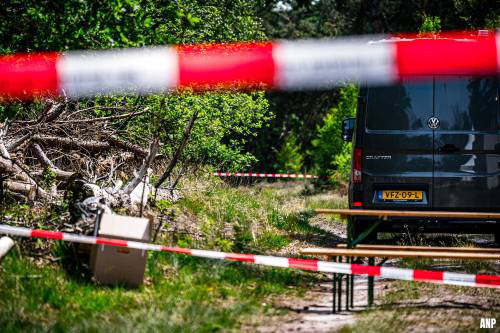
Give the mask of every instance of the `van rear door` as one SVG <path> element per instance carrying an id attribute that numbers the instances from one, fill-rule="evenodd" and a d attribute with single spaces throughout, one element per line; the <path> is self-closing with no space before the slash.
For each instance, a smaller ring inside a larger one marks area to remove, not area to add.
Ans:
<path id="1" fill-rule="evenodd" d="M 379 87 L 372 87 L 367 90 L 364 133 L 361 137 L 362 141 L 360 145 L 363 150 L 363 207 L 368 208 L 428 208 L 432 206 L 433 173 L 433 130 L 427 126 L 428 121 L 433 115 L 433 77 L 419 77 L 417 81 L 404 81 L 398 85 Z"/>
<path id="2" fill-rule="evenodd" d="M 438 125 L 434 132 L 435 139 L 434 150 L 434 186 L 433 205 L 436 209 L 451 210 L 500 210 L 500 122 L 498 77 L 480 77 L 450 76 L 448 77 L 436 77 L 435 86 L 435 102 L 434 115 L 438 120 Z"/>

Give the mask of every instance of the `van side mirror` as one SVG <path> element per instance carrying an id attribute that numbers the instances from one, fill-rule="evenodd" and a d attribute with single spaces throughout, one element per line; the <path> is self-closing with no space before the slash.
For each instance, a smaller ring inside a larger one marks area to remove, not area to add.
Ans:
<path id="1" fill-rule="evenodd" d="M 355 118 L 347 118 L 343 120 L 342 129 L 342 140 L 347 142 L 351 142 L 355 125 Z"/>

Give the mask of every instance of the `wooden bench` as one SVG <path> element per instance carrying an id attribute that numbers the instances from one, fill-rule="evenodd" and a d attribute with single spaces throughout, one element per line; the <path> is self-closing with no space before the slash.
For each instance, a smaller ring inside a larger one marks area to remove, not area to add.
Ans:
<path id="1" fill-rule="evenodd" d="M 383 264 L 387 258 L 419 258 L 442 259 L 479 260 L 500 260 L 500 248 L 476 248 L 442 247 L 408 246 L 386 245 L 360 244 L 354 248 L 347 248 L 349 244 L 340 244 L 335 248 L 308 248 L 300 250 L 302 255 L 318 255 L 325 256 L 330 260 L 342 262 L 342 258 L 345 257 L 347 262 L 354 262 L 354 257 L 368 257 L 370 266 L 375 265 L 375 258 L 384 258 L 379 265 Z M 341 304 L 342 282 L 343 274 L 334 274 L 333 283 L 333 313 L 336 309 L 337 296 L 338 294 L 338 311 L 341 311 Z M 354 285 L 354 275 L 346 276 L 346 310 L 353 307 Z M 368 306 L 372 306 L 374 295 L 374 277 L 368 277 Z"/>
<path id="2" fill-rule="evenodd" d="M 383 210 L 358 209 L 315 209 L 316 214 L 338 215 L 342 218 L 347 218 L 355 216 L 370 216 L 378 218 L 375 222 L 354 240 L 351 219 L 348 219 L 348 244 L 344 244 L 332 249 L 303 249 L 301 254 L 310 255 L 322 255 L 332 259 L 342 261 L 342 257 L 346 257 L 348 262 L 353 262 L 354 257 L 368 257 L 369 265 L 375 265 L 375 258 L 384 258 L 379 265 L 383 264 L 387 258 L 417 258 L 479 260 L 500 260 L 500 248 L 493 249 L 485 248 L 477 249 L 471 248 L 435 247 L 383 245 L 358 244 L 376 229 L 379 224 L 385 222 L 391 218 L 452 218 L 471 220 L 493 220 L 500 221 L 500 213 L 494 212 L 469 212 L 435 211 Z M 342 274 L 334 274 L 334 300 L 333 307 L 335 312 L 335 294 L 338 286 L 338 308 L 340 312 L 341 302 Z M 368 277 L 368 306 L 373 305 L 373 277 Z M 351 308 L 353 305 L 353 275 L 346 279 L 347 289 L 350 284 L 350 294 Z M 349 305 L 349 292 L 346 292 L 346 310 Z M 412 219 L 407 220 L 410 224 Z"/>
<path id="3" fill-rule="evenodd" d="M 456 250 L 436 250 L 428 251 L 420 249 L 411 249 L 411 247 L 406 247 L 406 249 L 378 249 L 357 247 L 354 249 L 342 248 L 308 248 L 301 250 L 301 253 L 305 255 L 323 255 L 329 257 L 329 258 L 342 256 L 345 257 L 360 257 L 383 258 L 419 258 L 442 259 L 484 260 L 500 260 L 500 249 L 495 249 L 499 252 L 487 252 L 479 251 L 475 253 L 471 251 L 459 251 L 457 247 Z"/>
<path id="4" fill-rule="evenodd" d="M 441 251 L 462 252 L 485 253 L 500 253 L 500 248 L 486 248 L 464 247 L 443 247 L 421 246 L 408 246 L 392 245 L 370 244 L 358 244 L 355 249 L 368 249 L 391 250 L 414 251 Z M 339 248 L 348 248 L 347 244 L 337 244 L 336 247 Z"/>

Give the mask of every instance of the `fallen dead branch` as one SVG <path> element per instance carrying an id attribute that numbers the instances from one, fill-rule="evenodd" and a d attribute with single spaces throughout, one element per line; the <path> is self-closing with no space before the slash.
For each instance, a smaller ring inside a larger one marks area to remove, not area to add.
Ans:
<path id="1" fill-rule="evenodd" d="M 25 116 L 29 119 L 17 119 L 0 125 L 0 173 L 6 178 L 3 183 L 4 189 L 12 193 L 16 198 L 20 196 L 30 200 L 43 199 L 62 199 L 67 191 L 78 193 L 78 201 L 93 195 L 110 207 L 123 207 L 129 209 L 142 208 L 152 188 L 149 179 L 151 168 L 159 168 L 157 158 L 165 155 L 159 154 L 161 144 L 158 137 L 153 138 L 137 136 L 136 140 L 130 139 L 130 135 L 125 129 L 132 118 L 151 112 L 147 107 L 139 110 L 135 107 L 128 108 L 121 106 L 101 106 L 79 107 L 79 102 L 65 100 L 49 101 L 37 112 L 28 111 Z M 174 151 L 174 155 L 167 165 L 161 183 L 172 174 L 188 141 L 190 133 L 198 114 L 196 111 L 186 125 L 182 138 Z M 95 110 L 112 110 L 117 114 L 101 117 L 95 117 Z M 175 187 L 186 166 L 173 182 Z"/>

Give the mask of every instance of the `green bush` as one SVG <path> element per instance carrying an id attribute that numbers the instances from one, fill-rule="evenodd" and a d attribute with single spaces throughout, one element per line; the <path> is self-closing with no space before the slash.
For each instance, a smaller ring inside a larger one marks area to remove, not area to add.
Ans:
<path id="1" fill-rule="evenodd" d="M 351 144 L 343 141 L 341 137 L 342 127 L 342 122 L 345 118 L 354 117 L 356 113 L 358 92 L 358 88 L 354 85 L 350 85 L 340 89 L 340 97 L 338 105 L 330 109 L 323 121 L 323 125 L 317 127 L 317 137 L 311 142 L 314 148 L 312 153 L 314 162 L 321 176 L 329 176 L 336 180 L 338 178 L 345 180 L 349 179 L 351 148 Z"/>
<path id="2" fill-rule="evenodd" d="M 289 134 L 277 155 L 277 168 L 279 172 L 286 173 L 298 173 L 302 171 L 303 165 L 303 157 L 300 152 L 301 149 L 300 144 L 297 143 L 297 138 L 293 132 Z"/>
<path id="3" fill-rule="evenodd" d="M 419 33 L 437 33 L 441 31 L 441 20 L 439 17 L 435 16 L 426 16 L 419 30 Z"/>

